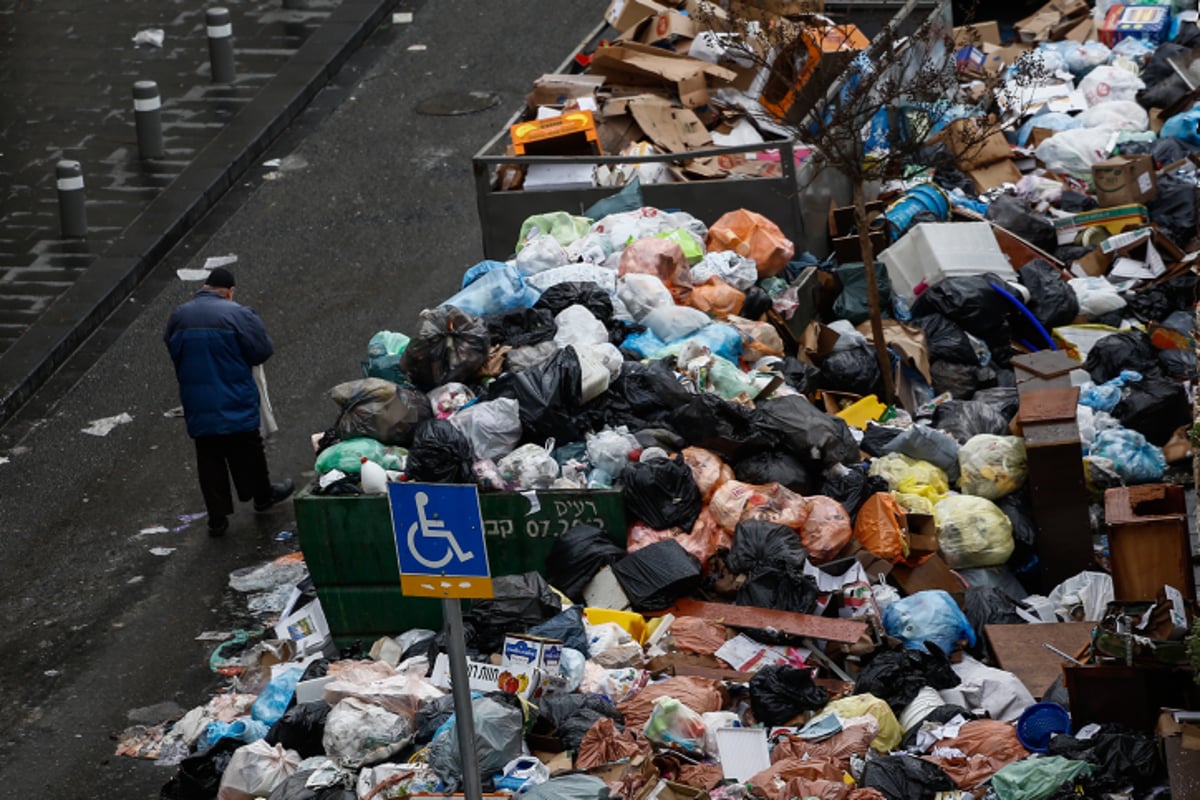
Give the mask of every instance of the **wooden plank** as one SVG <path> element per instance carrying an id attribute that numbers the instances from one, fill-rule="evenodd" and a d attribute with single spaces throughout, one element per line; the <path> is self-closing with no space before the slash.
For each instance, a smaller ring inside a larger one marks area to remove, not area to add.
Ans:
<path id="1" fill-rule="evenodd" d="M 670 611 L 677 616 L 694 616 L 741 628 L 760 629 L 771 628 L 790 635 L 809 637 L 851 644 L 857 642 L 866 631 L 866 623 L 862 621 L 838 619 L 755 607 L 706 602 L 682 598 Z"/>
<path id="2" fill-rule="evenodd" d="M 1039 698 L 1061 674 L 1064 659 L 1043 647 L 1043 643 L 1048 643 L 1073 656 L 1090 642 L 1091 632 L 1097 623 L 1091 622 L 1070 622 L 1066 623 L 1021 624 L 993 624 L 983 626 L 990 648 L 999 667 L 1016 675 L 1035 698 Z"/>
<path id="3" fill-rule="evenodd" d="M 1017 420 L 1022 425 L 1041 422 L 1055 422 L 1067 420 L 1075 420 L 1079 391 L 1078 387 L 1032 391 L 1022 394 Z"/>

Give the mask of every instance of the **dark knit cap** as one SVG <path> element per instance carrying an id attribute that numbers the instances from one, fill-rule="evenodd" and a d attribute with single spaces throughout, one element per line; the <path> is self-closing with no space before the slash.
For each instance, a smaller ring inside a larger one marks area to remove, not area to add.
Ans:
<path id="1" fill-rule="evenodd" d="M 205 281 L 205 285 L 215 288 L 224 288 L 231 289 L 235 287 L 235 280 L 233 274 L 227 269 L 223 267 L 216 267 L 210 271 Z"/>

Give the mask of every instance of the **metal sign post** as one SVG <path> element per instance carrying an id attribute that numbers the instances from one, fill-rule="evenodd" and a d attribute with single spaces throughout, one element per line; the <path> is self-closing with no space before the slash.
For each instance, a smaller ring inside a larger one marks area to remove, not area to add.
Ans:
<path id="1" fill-rule="evenodd" d="M 448 639 L 448 654 L 464 795 L 467 800 L 482 800 L 482 782 L 475 742 L 473 712 L 467 664 L 461 598 L 491 598 L 493 593 L 477 490 L 474 485 L 392 483 L 387 485 L 403 595 L 440 598 Z"/>

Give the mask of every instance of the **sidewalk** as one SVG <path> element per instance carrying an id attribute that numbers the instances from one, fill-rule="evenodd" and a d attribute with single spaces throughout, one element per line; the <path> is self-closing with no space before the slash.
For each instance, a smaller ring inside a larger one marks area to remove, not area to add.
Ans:
<path id="1" fill-rule="evenodd" d="M 0 12 L 0 249 L 0 425 L 11 416 L 182 235 L 256 159 L 380 21 L 397 0 L 307 0 L 305 11 L 282 10 L 278 0 L 230 4 L 238 76 L 232 85 L 211 84 L 203 5 L 137 0 L 120 4 L 79 4 L 63 0 L 18 1 L 13 9 Z M 54 169 L 60 159 L 75 159 L 83 164 L 89 229 L 87 241 L 60 239 Z M 155 80 L 163 98 L 164 160 L 139 161 L 130 91 L 136 80 Z M 150 27 L 164 30 L 163 48 L 133 44 L 134 34 Z"/>

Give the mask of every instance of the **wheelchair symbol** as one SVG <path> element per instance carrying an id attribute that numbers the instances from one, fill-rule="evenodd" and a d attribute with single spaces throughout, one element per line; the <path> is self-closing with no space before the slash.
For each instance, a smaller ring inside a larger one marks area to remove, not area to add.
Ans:
<path id="1" fill-rule="evenodd" d="M 446 529 L 444 521 L 435 519 L 431 520 L 427 518 L 425 509 L 430 499 L 425 492 L 417 492 L 414 497 L 417 511 L 418 521 L 412 523 L 407 533 L 407 542 L 410 553 L 420 564 L 430 569 L 440 569 L 456 558 L 460 562 L 470 561 L 475 555 L 471 552 L 462 550 L 453 532 Z M 418 531 L 422 537 L 443 539 L 447 541 L 447 549 L 443 557 L 434 561 L 424 557 L 416 547 Z"/>

